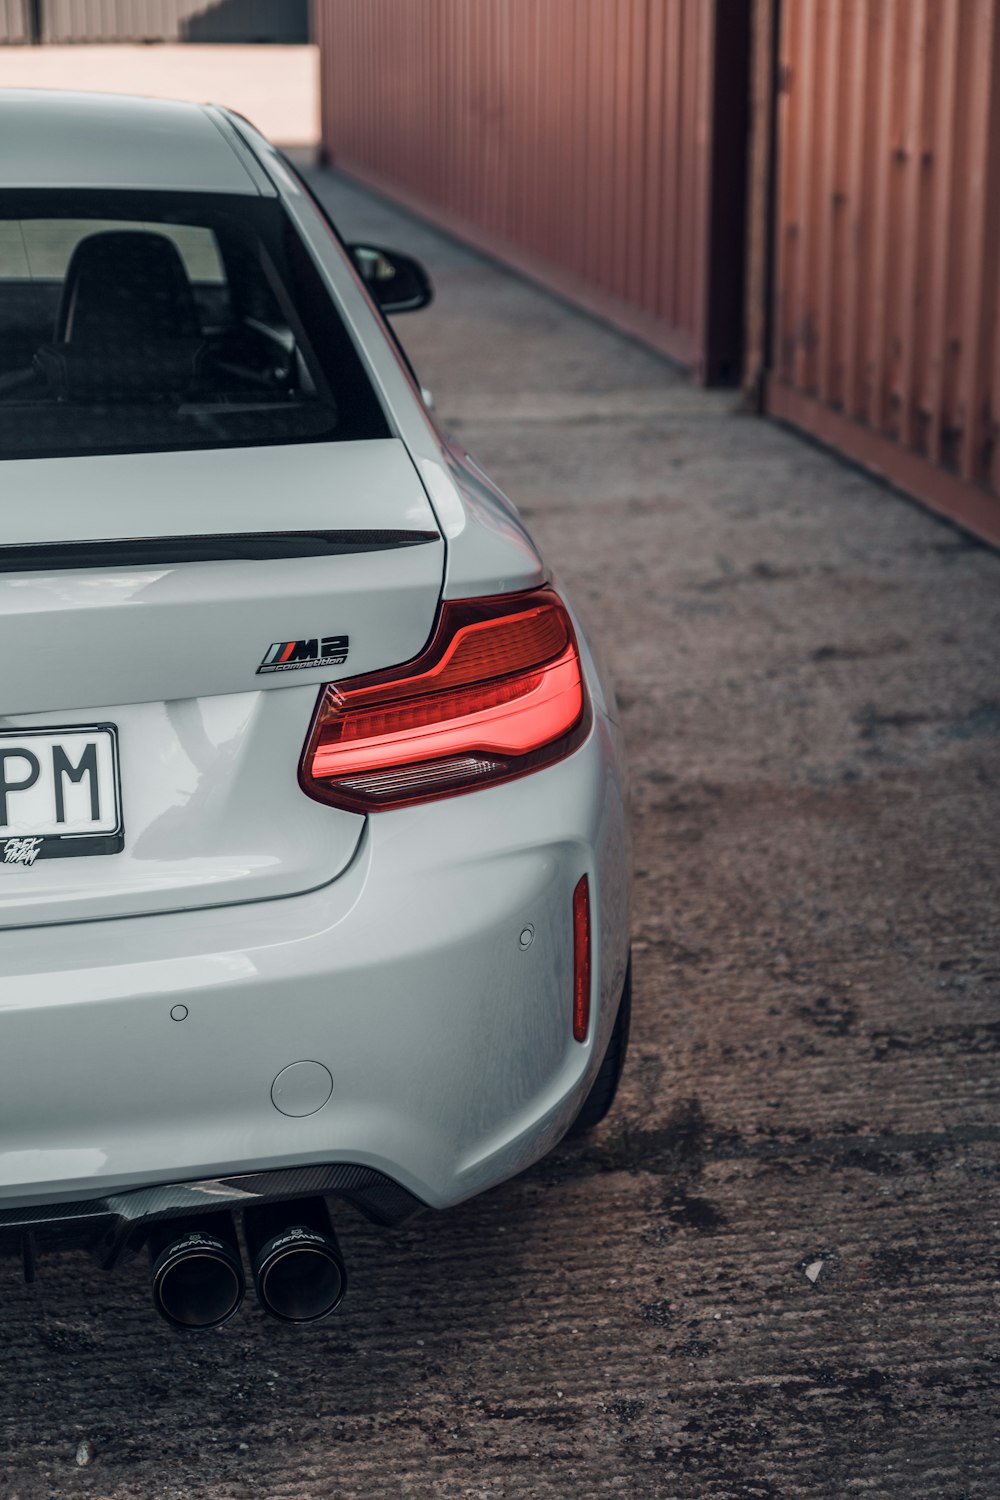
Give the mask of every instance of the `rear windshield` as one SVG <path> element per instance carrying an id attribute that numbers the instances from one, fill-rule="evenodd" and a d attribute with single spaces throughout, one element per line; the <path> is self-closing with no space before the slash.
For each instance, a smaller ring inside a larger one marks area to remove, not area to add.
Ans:
<path id="1" fill-rule="evenodd" d="M 40 191 L 0 193 L 0 459 L 264 445 L 386 437 L 389 431 L 376 394 L 310 255 L 278 202 L 232 196 Z"/>

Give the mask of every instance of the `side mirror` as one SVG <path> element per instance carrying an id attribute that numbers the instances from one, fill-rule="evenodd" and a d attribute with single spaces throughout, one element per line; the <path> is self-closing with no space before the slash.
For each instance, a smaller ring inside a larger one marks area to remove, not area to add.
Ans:
<path id="1" fill-rule="evenodd" d="M 364 280 L 369 291 L 383 311 L 389 315 L 419 310 L 429 305 L 433 299 L 433 288 L 427 273 L 418 261 L 402 253 L 373 246 L 352 244 L 347 247 L 356 268 Z"/>

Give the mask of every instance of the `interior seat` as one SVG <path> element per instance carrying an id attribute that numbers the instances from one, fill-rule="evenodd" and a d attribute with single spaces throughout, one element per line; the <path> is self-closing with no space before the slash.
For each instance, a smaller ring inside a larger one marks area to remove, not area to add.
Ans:
<path id="1" fill-rule="evenodd" d="M 33 363 L 55 395 L 62 399 L 130 401 L 176 397 L 194 384 L 204 343 L 194 294 L 177 246 L 165 235 L 144 230 L 100 231 L 77 242 L 68 266 L 57 315 L 54 341 L 39 348 Z"/>
<path id="2" fill-rule="evenodd" d="M 176 244 L 165 235 L 145 230 L 110 230 L 91 235 L 77 242 L 67 270 L 55 328 L 55 342 L 104 347 L 128 347 L 140 342 L 202 337 L 194 294 Z"/>

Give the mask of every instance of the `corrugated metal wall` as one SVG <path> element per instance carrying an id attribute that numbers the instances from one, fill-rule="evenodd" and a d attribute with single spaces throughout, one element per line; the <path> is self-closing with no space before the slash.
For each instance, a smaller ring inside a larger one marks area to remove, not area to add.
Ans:
<path id="1" fill-rule="evenodd" d="M 205 7 L 205 0 L 117 0 L 112 5 L 105 0 L 44 0 L 41 40 L 48 43 L 139 41 L 154 39 L 180 40 L 182 21 Z"/>
<path id="2" fill-rule="evenodd" d="M 25 0 L 0 0 L 0 44 L 9 43 L 24 43 L 31 40 L 28 7 Z"/>
<path id="3" fill-rule="evenodd" d="M 34 8 L 39 38 L 44 43 L 142 42 L 147 41 L 246 41 L 303 42 L 308 39 L 308 0 L 42 0 L 33 7 L 29 0 L 0 0 L 0 43 L 21 43 L 31 41 L 31 15 Z"/>
<path id="4" fill-rule="evenodd" d="M 737 375 L 742 333 L 741 283 L 749 0 L 346 0 L 314 0 L 313 31 L 321 50 L 324 142 L 335 162 L 649 341 L 709 379 Z M 742 94 L 728 73 L 744 74 Z M 726 133 L 738 146 L 718 149 Z"/>
<path id="5" fill-rule="evenodd" d="M 767 409 L 808 429 L 930 503 L 1000 542 L 1000 0 L 780 0 L 773 317 Z"/>

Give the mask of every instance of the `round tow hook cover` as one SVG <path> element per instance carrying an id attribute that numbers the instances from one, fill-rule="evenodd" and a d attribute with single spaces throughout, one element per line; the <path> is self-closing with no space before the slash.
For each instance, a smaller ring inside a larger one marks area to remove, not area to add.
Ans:
<path id="1" fill-rule="evenodd" d="M 283 1069 L 274 1080 L 271 1089 L 271 1100 L 278 1111 L 290 1117 L 303 1117 L 315 1113 L 324 1106 L 331 1096 L 333 1089 L 332 1076 L 326 1067 L 315 1061 L 302 1060 L 291 1064 Z"/>

